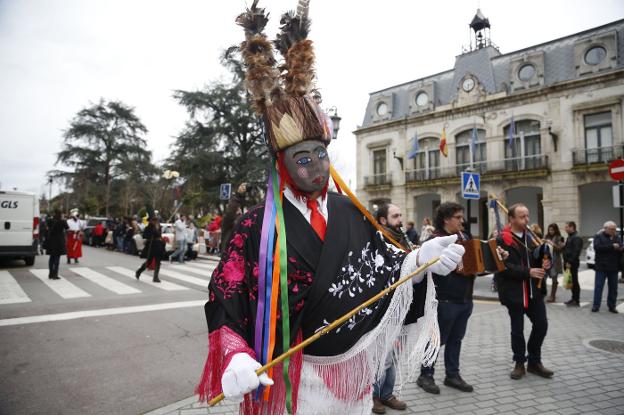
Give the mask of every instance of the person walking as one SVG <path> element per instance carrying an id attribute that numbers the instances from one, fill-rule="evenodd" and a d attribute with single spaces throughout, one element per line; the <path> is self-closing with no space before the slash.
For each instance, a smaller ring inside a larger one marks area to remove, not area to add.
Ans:
<path id="1" fill-rule="evenodd" d="M 45 234 L 45 240 L 44 245 L 47 255 L 49 255 L 49 279 L 56 280 L 61 278 L 58 276 L 59 270 L 60 257 L 66 254 L 66 244 L 65 233 L 69 228 L 67 222 L 62 217 L 60 209 L 55 209 L 52 217 L 48 217 L 46 221 Z"/>
<path id="2" fill-rule="evenodd" d="M 447 276 L 433 274 L 433 280 L 436 286 L 436 291 L 438 302 L 438 320 L 440 331 L 441 344 L 445 345 L 444 358 L 446 375 L 444 385 L 465 392 L 473 392 L 473 387 L 460 377 L 460 356 L 462 341 L 466 332 L 467 324 L 473 309 L 473 292 L 476 275 L 466 275 L 453 271 Z M 438 206 L 434 223 L 436 228 L 431 237 L 443 237 L 451 235 L 457 235 L 459 240 L 466 240 L 473 239 L 463 230 L 464 212 L 462 205 L 452 202 L 447 202 Z M 429 393 L 440 394 L 440 389 L 436 384 L 434 378 L 435 363 L 429 367 L 423 366 L 416 384 Z M 506 256 L 507 253 L 501 250 L 501 255 Z"/>
<path id="3" fill-rule="evenodd" d="M 419 245 L 419 236 L 415 228 L 415 225 L 413 221 L 409 221 L 407 222 L 406 231 L 406 235 L 411 242 L 415 245 Z"/>
<path id="4" fill-rule="evenodd" d="M 162 259 L 165 254 L 165 249 L 162 237 L 161 228 L 157 218 L 152 217 L 143 232 L 143 237 L 147 242 L 141 255 L 147 259 L 136 272 L 135 276 L 138 281 L 142 272 L 149 267 L 154 269 L 153 276 L 153 282 L 160 283 L 161 281 L 158 276 Z"/>
<path id="5" fill-rule="evenodd" d="M 406 402 L 401 401 L 393 395 L 396 377 L 396 368 L 395 366 L 393 352 L 389 352 L 384 363 L 386 369 L 383 377 L 376 382 L 373 386 L 373 403 L 372 412 L 376 414 L 386 414 L 386 407 L 396 410 L 405 410 L 407 406 Z M 410 245 L 407 240 L 407 236 L 402 232 L 402 212 L 398 206 L 391 204 L 387 204 L 380 207 L 376 213 L 375 218 L 391 237 L 396 241 L 407 251 L 411 251 Z M 391 242 L 386 240 L 387 244 Z"/>
<path id="6" fill-rule="evenodd" d="M 565 267 L 570 270 L 572 281 L 572 295 L 569 301 L 565 302 L 566 306 L 576 307 L 580 307 L 580 286 L 578 276 L 578 271 L 580 264 L 580 257 L 583 244 L 582 239 L 578 236 L 576 223 L 572 221 L 566 222 L 565 231 L 568 236 L 566 240 L 562 255 Z"/>
<path id="7" fill-rule="evenodd" d="M 607 304 L 609 311 L 613 313 L 618 313 L 616 306 L 618 283 L 617 279 L 621 254 L 624 250 L 621 239 L 617 233 L 616 224 L 612 221 L 607 221 L 604 225 L 603 230 L 595 236 L 593 242 L 595 253 L 595 285 L 592 312 L 598 312 L 601 306 L 603 289 L 606 279 L 608 285 Z"/>
<path id="8" fill-rule="evenodd" d="M 187 248 L 186 241 L 186 218 L 183 214 L 174 222 L 175 239 L 177 246 L 176 250 L 169 258 L 170 263 L 174 260 L 172 259 L 177 259 L 179 263 L 184 263 L 184 254 Z"/>
<path id="9" fill-rule="evenodd" d="M 198 242 L 198 231 L 196 226 L 194 222 L 189 217 L 188 226 L 186 229 L 186 245 L 187 247 L 185 257 L 189 260 L 194 260 L 197 256 L 197 252 L 193 250 L 194 245 Z"/>
<path id="10" fill-rule="evenodd" d="M 519 203 L 511 206 L 508 211 L 509 224 L 502 231 L 497 241 L 498 245 L 510 253 L 505 262 L 506 269 L 495 274 L 500 302 L 507 307 L 511 323 L 511 342 L 515 366 L 510 374 L 511 378 L 517 380 L 523 377 L 527 371 L 545 378 L 551 378 L 555 373 L 544 367 L 541 358 L 541 348 L 547 332 L 548 325 L 544 300 L 545 287 L 538 288 L 537 280 L 544 280 L 545 270 L 551 268 L 550 260 L 535 257 L 532 252 L 533 242 L 527 234 L 526 228 L 529 221 L 529 209 L 523 204 Z M 533 327 L 527 344 L 524 335 L 524 315 L 529 317 Z M 524 364 L 528 359 L 527 368 Z"/>
<path id="11" fill-rule="evenodd" d="M 552 266 L 548 271 L 547 276 L 551 278 L 552 282 L 550 297 L 547 300 L 548 303 L 552 303 L 556 302 L 556 294 L 558 286 L 558 276 L 563 273 L 563 263 L 562 252 L 565 246 L 565 242 L 556 223 L 553 223 L 548 226 L 546 235 L 544 239 L 550 243 L 552 254 Z"/>
<path id="12" fill-rule="evenodd" d="M 70 264 L 73 258 L 76 264 L 77 264 L 82 256 L 82 240 L 85 227 L 84 222 L 80 219 L 78 209 L 71 210 L 71 217 L 67 222 L 69 229 L 67 233 L 66 249 L 67 251 L 67 263 Z"/>

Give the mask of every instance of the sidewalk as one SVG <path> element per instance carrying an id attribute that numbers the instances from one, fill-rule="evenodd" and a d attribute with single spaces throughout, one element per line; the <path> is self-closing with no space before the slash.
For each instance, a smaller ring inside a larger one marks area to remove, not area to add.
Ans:
<path id="1" fill-rule="evenodd" d="M 482 306 L 481 311 L 475 311 L 470 320 L 462 352 L 462 376 L 475 387 L 474 393 L 465 393 L 443 386 L 443 350 L 437 364 L 438 372 L 436 379 L 441 388 L 441 395 L 428 395 L 413 383 L 406 386 L 401 395 L 410 407 L 405 411 L 387 410 L 388 415 L 404 415 L 425 413 L 442 415 L 471 414 L 477 415 L 506 414 L 528 415 L 538 413 L 545 413 L 562 415 L 587 414 L 621 415 L 624 411 L 624 392 L 621 385 L 622 374 L 624 370 L 624 314 L 614 315 L 603 310 L 599 313 L 590 313 L 590 307 L 572 308 L 548 304 L 549 330 L 543 348 L 544 365 L 556 371 L 554 379 L 544 379 L 530 374 L 518 381 L 511 380 L 508 375 L 512 367 L 509 333 L 509 321 L 505 307 L 499 306 Z M 190 397 L 148 413 L 148 415 L 174 415 L 239 414 L 236 405 L 222 403 L 213 408 L 197 403 L 196 397 Z M 478 290 L 485 295 L 489 289 L 489 277 L 481 277 L 478 281 Z M 588 293 L 583 292 L 581 299 L 590 299 Z M 527 338 L 530 327 L 528 323 L 525 327 Z M 487 297 L 491 299 L 496 295 L 490 291 Z M 624 313 L 624 303 L 617 308 Z M 570 294 L 562 294 L 562 301 Z"/>

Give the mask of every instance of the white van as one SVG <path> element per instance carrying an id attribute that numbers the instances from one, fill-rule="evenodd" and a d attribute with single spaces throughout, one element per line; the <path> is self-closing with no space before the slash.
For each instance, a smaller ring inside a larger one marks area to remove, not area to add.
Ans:
<path id="1" fill-rule="evenodd" d="M 39 202 L 37 196 L 33 193 L 13 191 L 0 191 L 0 257 L 18 259 L 24 259 L 27 266 L 33 266 L 37 250 L 39 234 Z"/>

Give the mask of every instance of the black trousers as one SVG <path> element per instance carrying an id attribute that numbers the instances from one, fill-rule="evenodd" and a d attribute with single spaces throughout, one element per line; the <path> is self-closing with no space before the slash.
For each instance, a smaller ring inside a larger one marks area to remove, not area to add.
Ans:
<path id="1" fill-rule="evenodd" d="M 578 277 L 578 270 L 579 266 L 577 265 L 572 265 L 570 269 L 571 270 L 572 282 L 572 300 L 578 302 L 580 302 L 580 287 Z"/>
<path id="2" fill-rule="evenodd" d="M 58 275 L 60 258 L 60 255 L 50 255 L 49 258 L 49 273 L 52 275 Z"/>
<path id="3" fill-rule="evenodd" d="M 146 270 L 150 262 L 154 259 L 155 261 L 155 265 L 153 275 L 153 279 L 158 278 L 158 276 L 161 264 L 161 259 L 159 258 L 148 258 L 141 266 L 137 271 L 139 274 Z"/>
<path id="4" fill-rule="evenodd" d="M 525 310 L 522 304 L 506 304 L 511 322 L 511 343 L 513 354 L 513 360 L 518 363 L 523 363 L 527 361 L 527 356 L 529 364 L 534 364 L 541 363 L 541 348 L 548 329 L 548 323 L 546 313 L 546 309 L 542 295 L 536 293 L 536 297 L 529 300 L 528 308 Z M 525 342 L 524 331 L 524 315 L 526 314 L 532 324 L 531 332 L 528 343 Z"/>

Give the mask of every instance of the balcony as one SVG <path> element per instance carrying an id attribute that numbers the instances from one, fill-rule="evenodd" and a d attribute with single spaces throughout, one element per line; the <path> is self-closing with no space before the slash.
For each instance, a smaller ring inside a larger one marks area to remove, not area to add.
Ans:
<path id="1" fill-rule="evenodd" d="M 617 146 L 611 146 L 586 149 L 588 148 L 577 149 L 573 150 L 573 165 L 578 166 L 596 164 L 607 164 L 616 159 L 624 157 L 624 146 L 619 145 Z"/>
<path id="2" fill-rule="evenodd" d="M 497 180 L 505 178 L 528 177 L 535 177 L 544 176 L 548 173 L 549 165 L 549 161 L 548 156 L 539 154 L 529 156 L 487 161 L 474 163 L 472 170 L 481 174 L 484 181 L 493 180 Z M 470 168 L 470 164 L 458 164 L 447 167 L 438 167 L 426 169 L 418 169 L 405 171 L 405 182 L 411 187 L 425 187 L 433 185 L 442 185 L 458 182 L 461 172 L 466 171 Z"/>
<path id="3" fill-rule="evenodd" d="M 388 187 L 392 186 L 392 176 L 389 172 L 385 174 L 380 174 L 369 176 L 364 176 L 364 187 L 368 188 L 375 187 L 383 187 L 387 186 Z"/>

